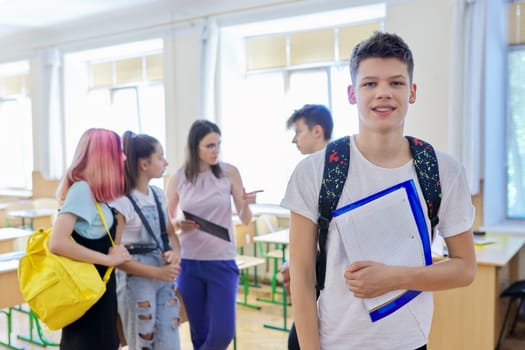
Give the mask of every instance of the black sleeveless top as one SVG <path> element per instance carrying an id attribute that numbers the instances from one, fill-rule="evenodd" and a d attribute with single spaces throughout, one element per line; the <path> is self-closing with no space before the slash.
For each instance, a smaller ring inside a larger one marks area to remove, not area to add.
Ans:
<path id="1" fill-rule="evenodd" d="M 119 342 L 117 330 L 117 309 L 116 282 L 114 273 L 112 273 L 106 287 L 106 292 L 81 318 L 62 329 L 60 349 L 69 350 L 116 350 L 119 346 Z M 111 242 L 107 234 L 98 239 L 88 239 L 79 235 L 78 233 L 73 232 L 72 236 L 77 243 L 93 250 L 106 254 L 111 246 Z M 94 264 L 102 278 L 108 267 Z M 115 240 L 116 222 L 115 217 L 110 232 Z"/>

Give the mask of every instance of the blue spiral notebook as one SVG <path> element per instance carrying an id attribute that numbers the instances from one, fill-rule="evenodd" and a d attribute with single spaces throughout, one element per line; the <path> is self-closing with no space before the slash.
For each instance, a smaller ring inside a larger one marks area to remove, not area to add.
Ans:
<path id="1" fill-rule="evenodd" d="M 432 264 L 430 237 L 428 231 L 423 211 L 415 185 L 413 180 L 408 180 L 337 209 L 333 211 L 334 221 L 342 241 L 350 263 L 357 261 L 368 260 L 380 262 L 387 265 L 404 266 L 423 266 Z M 374 298 L 363 299 L 372 321 L 375 322 L 391 314 L 405 305 L 422 292 L 413 290 L 396 290 Z"/>

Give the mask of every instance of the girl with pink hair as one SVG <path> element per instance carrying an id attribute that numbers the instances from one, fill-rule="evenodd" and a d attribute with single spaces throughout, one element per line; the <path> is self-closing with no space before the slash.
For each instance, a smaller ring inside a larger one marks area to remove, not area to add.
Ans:
<path id="1" fill-rule="evenodd" d="M 120 238 L 116 231 L 117 219 L 113 211 L 106 203 L 124 194 L 124 156 L 122 150 L 120 137 L 114 131 L 93 128 L 86 131 L 82 136 L 77 147 L 72 163 L 58 186 L 57 196 L 63 203 L 53 227 L 49 242 L 49 248 L 52 253 L 76 260 L 95 264 L 101 278 L 109 266 L 117 266 L 131 259 L 127 250 L 119 244 Z M 105 294 L 78 320 L 63 328 L 61 336 L 60 349 L 91 350 L 118 350 L 116 283 L 113 273 L 108 282 Z M 116 246 L 112 246 L 111 240 L 105 228 L 103 220 L 107 223 Z M 100 203 L 104 219 L 99 213 L 96 203 Z"/>

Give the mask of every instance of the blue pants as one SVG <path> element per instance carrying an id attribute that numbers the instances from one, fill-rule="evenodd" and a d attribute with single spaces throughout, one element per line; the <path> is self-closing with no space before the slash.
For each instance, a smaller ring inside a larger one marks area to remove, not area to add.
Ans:
<path id="1" fill-rule="evenodd" d="M 181 264 L 181 273 L 178 279 L 178 286 L 184 300 L 189 322 L 192 341 L 195 350 L 225 350 L 233 339 L 235 332 L 236 303 L 239 279 L 239 270 L 234 260 L 206 261 L 182 259 Z"/>

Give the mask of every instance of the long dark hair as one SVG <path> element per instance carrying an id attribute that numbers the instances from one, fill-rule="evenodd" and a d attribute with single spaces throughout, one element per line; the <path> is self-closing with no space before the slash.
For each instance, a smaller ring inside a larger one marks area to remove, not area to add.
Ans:
<path id="1" fill-rule="evenodd" d="M 140 159 L 147 159 L 154 153 L 159 142 L 157 139 L 149 135 L 143 134 L 136 134 L 130 131 L 126 131 L 122 137 L 123 147 L 123 151 L 126 156 L 125 167 L 125 194 L 128 194 L 136 187 L 138 178 L 138 164 Z"/>
<path id="2" fill-rule="evenodd" d="M 217 133 L 220 137 L 221 133 L 219 127 L 215 124 L 207 120 L 200 119 L 193 122 L 190 129 L 187 142 L 185 167 L 184 172 L 186 177 L 190 182 L 194 183 L 199 173 L 199 166 L 200 162 L 199 153 L 199 143 L 204 137 L 210 133 Z M 222 170 L 219 164 L 211 165 L 211 170 L 215 177 L 218 178 L 222 177 Z"/>

